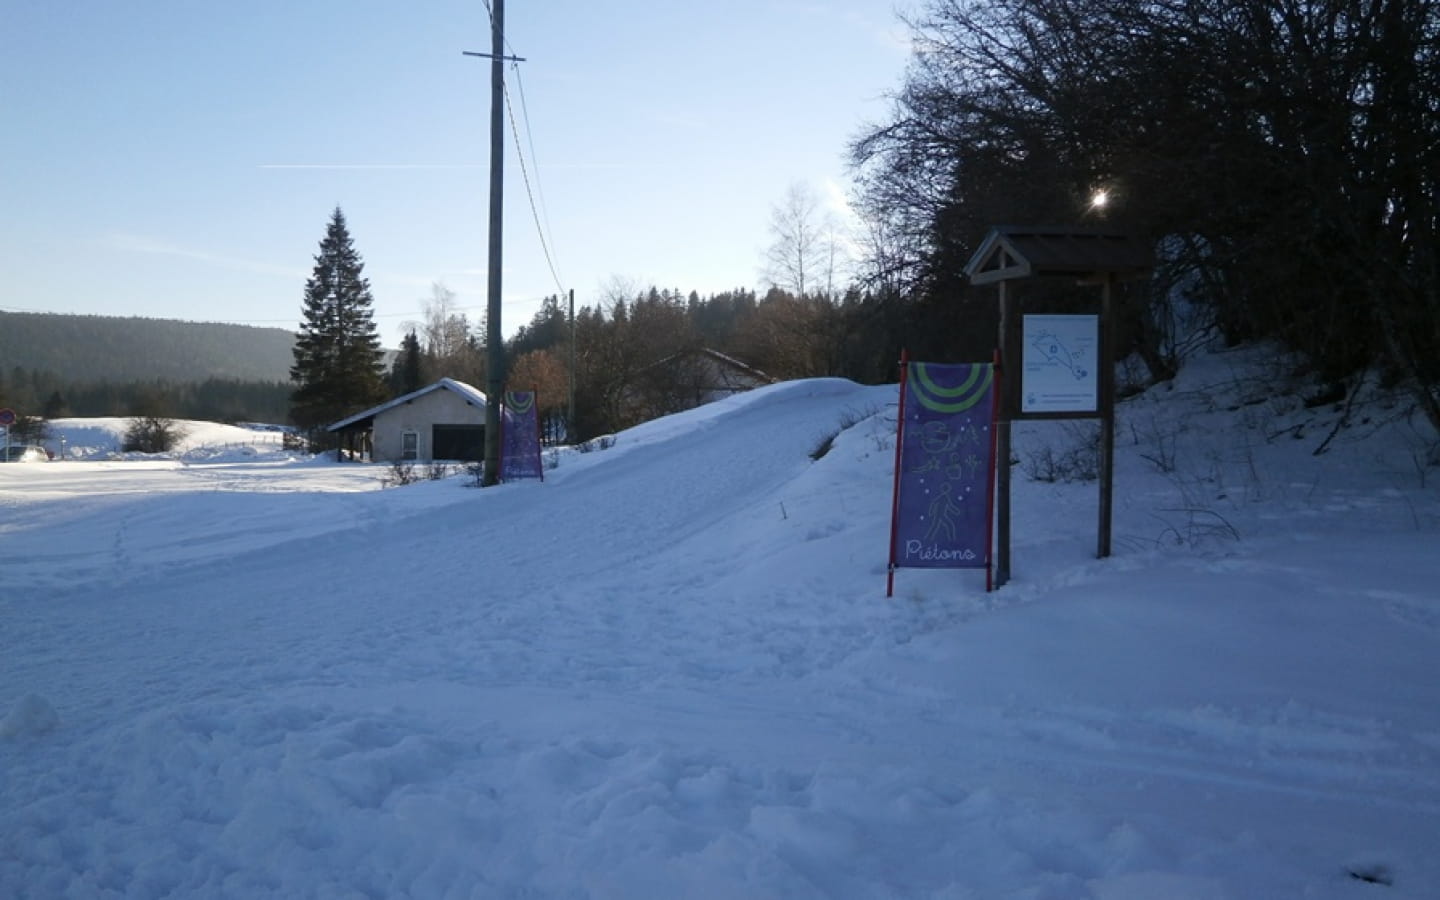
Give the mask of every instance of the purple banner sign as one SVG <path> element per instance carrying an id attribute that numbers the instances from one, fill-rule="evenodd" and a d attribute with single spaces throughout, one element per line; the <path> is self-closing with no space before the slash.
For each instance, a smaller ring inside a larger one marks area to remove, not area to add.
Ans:
<path id="1" fill-rule="evenodd" d="M 500 476 L 502 481 L 525 478 L 536 478 L 543 479 L 538 408 L 535 391 L 505 391 L 501 410 L 501 457 Z"/>
<path id="2" fill-rule="evenodd" d="M 993 455 L 994 369 L 990 363 L 952 365 L 908 362 L 902 392 L 891 561 L 894 567 L 987 568 L 990 556 L 991 476 Z"/>

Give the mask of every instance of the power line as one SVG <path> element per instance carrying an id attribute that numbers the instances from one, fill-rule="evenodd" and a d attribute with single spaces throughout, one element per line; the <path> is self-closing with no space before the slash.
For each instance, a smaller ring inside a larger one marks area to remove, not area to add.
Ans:
<path id="1" fill-rule="evenodd" d="M 539 200 L 540 216 L 543 220 L 543 233 L 553 245 L 554 241 L 553 228 L 550 223 L 537 154 L 534 147 L 533 133 L 528 114 L 528 106 L 519 67 L 514 65 L 518 93 L 520 98 L 522 118 L 524 122 L 527 141 L 530 149 L 530 156 L 535 168 L 536 193 Z M 557 288 L 563 280 L 556 276 Z M 562 287 L 561 294 L 565 293 Z"/>
<path id="2" fill-rule="evenodd" d="M 508 82 L 505 82 L 505 101 L 516 143 L 517 154 L 528 199 L 540 243 L 550 272 L 560 294 L 564 294 L 565 290 L 557 272 L 541 221 L 524 156 L 520 146 L 520 135 L 508 89 Z"/>
<path id="3" fill-rule="evenodd" d="M 516 144 L 516 152 L 541 247 L 553 280 L 560 295 L 566 294 L 563 282 L 558 273 L 551 247 L 553 236 L 549 221 L 538 169 L 538 158 L 534 149 L 533 133 L 528 116 L 528 108 L 517 62 L 512 61 L 512 69 L 514 73 L 520 98 L 527 140 L 530 150 L 530 157 L 536 168 L 535 181 L 533 189 L 515 118 L 513 105 L 508 88 L 508 79 L 502 79 L 506 106 Z M 493 30 L 494 14 L 489 0 L 482 0 Z M 501 39 L 514 57 L 518 59 L 513 46 L 502 34 Z M 539 193 L 539 207 L 535 200 Z"/>

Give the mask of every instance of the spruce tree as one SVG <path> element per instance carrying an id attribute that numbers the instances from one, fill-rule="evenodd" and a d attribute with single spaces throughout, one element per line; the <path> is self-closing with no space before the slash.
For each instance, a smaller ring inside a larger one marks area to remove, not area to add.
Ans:
<path id="1" fill-rule="evenodd" d="M 422 386 L 422 351 L 416 330 L 410 329 L 402 341 L 400 351 L 393 362 L 390 377 L 392 392 L 397 396 L 414 392 Z"/>
<path id="2" fill-rule="evenodd" d="M 52 419 L 64 417 L 69 414 L 69 406 L 60 391 L 54 390 L 43 405 L 42 416 L 46 419 Z"/>
<path id="3" fill-rule="evenodd" d="M 313 431 L 384 400 L 387 395 L 379 336 L 373 317 L 373 299 L 368 281 L 362 276 L 363 263 L 353 246 L 341 208 L 336 207 L 315 260 L 314 272 L 306 284 L 303 313 L 304 317 L 295 347 L 291 378 L 296 385 L 291 397 L 291 419 L 296 426 Z"/>

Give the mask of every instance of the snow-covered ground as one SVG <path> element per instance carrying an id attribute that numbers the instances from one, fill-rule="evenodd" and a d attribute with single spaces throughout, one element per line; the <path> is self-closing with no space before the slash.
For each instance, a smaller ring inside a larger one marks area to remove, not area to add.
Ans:
<path id="1" fill-rule="evenodd" d="M 1312 455 L 1338 413 L 1260 397 L 1222 355 L 1189 368 L 1176 384 L 1122 404 L 1113 558 L 1095 560 L 1096 485 L 1028 479 L 1084 461 L 1076 428 L 1048 422 L 1017 428 L 1013 583 L 987 596 L 981 572 L 901 570 L 894 599 L 884 599 L 895 392 L 831 379 L 782 384 L 622 433 L 611 449 L 565 456 L 544 482 L 474 489 L 465 475 L 382 490 L 385 468 L 290 457 L 271 443 L 148 459 L 85 459 L 0 467 L 0 897 L 749 898 L 1431 898 L 1440 896 L 1440 470 L 1423 464 L 1432 436 L 1400 408 L 1363 410 L 1321 457 Z M 101 445 L 85 421 L 62 422 L 69 447 Z M 815 462 L 808 455 L 843 424 L 830 452 Z"/>

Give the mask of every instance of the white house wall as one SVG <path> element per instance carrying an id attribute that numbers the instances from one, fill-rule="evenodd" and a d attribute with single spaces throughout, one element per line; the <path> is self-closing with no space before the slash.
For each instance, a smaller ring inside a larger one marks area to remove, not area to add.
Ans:
<path id="1" fill-rule="evenodd" d="M 441 388 L 376 414 L 373 423 L 373 459 L 378 462 L 393 462 L 401 459 L 403 432 L 412 431 L 417 434 L 417 460 L 423 462 L 433 461 L 432 425 L 485 425 L 485 411 L 483 406 L 475 406 L 453 391 Z"/>

